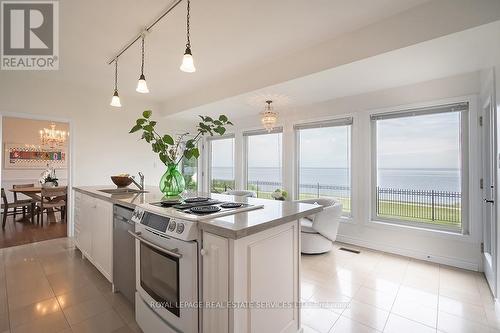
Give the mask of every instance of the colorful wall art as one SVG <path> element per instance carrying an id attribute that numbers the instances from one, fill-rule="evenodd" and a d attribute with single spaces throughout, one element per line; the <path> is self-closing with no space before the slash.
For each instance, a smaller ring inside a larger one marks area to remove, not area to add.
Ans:
<path id="1" fill-rule="evenodd" d="M 17 144 L 5 144 L 5 169 L 45 169 L 49 165 L 54 168 L 59 169 L 67 167 L 67 157 L 64 149 L 45 149 L 38 147 L 28 146 Z"/>

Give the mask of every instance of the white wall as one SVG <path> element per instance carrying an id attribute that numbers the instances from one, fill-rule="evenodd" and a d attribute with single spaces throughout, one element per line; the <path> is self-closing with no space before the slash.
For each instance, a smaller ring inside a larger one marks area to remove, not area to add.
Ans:
<path id="1" fill-rule="evenodd" d="M 0 114 L 51 119 L 70 122 L 72 160 L 73 164 L 73 185 L 86 185 L 111 184 L 109 176 L 115 174 L 123 172 L 134 174 L 142 170 L 146 177 L 146 183 L 156 185 L 164 171 L 158 159 L 145 142 L 139 140 L 139 134 L 128 134 L 129 129 L 135 124 L 135 119 L 146 109 L 158 110 L 157 105 L 145 100 L 122 97 L 123 108 L 116 109 L 109 106 L 109 102 L 112 90 L 100 92 L 58 81 L 49 81 L 37 78 L 36 73 L 29 77 L 22 75 L 11 75 L 7 81 L 0 77 Z M 158 126 L 165 128 L 174 128 L 176 124 L 160 121 Z M 159 112 L 152 115 L 159 119 Z M 26 91 L 31 92 L 26 97 Z"/>
<path id="2" fill-rule="evenodd" d="M 9 117 L 4 117 L 2 124 L 2 148 L 5 154 L 5 144 L 16 144 L 33 146 L 40 146 L 40 141 L 39 130 L 45 128 L 49 128 L 51 121 L 46 121 Z M 45 168 L 45 166 L 37 169 L 13 169 L 5 168 L 5 155 L 2 160 L 2 164 L 1 183 L 3 188 L 11 188 L 13 184 L 37 183 L 41 173 Z M 61 168 L 56 170 L 57 176 L 61 185 L 66 185 L 68 178 L 68 172 L 67 168 Z M 55 122 L 56 129 L 69 132 L 69 123 Z M 65 142 L 64 148 L 68 153 L 68 142 Z M 6 191 L 8 196 L 12 196 L 11 192 Z"/>
<path id="3" fill-rule="evenodd" d="M 352 150 L 353 218 L 341 224 L 338 240 L 344 242 L 465 268 L 479 270 L 481 266 L 480 252 L 481 230 L 481 222 L 479 212 L 479 197 L 471 194 L 469 235 L 459 235 L 371 223 L 369 214 L 370 198 L 370 125 L 369 114 L 376 110 L 425 105 L 466 98 L 471 100 L 470 117 L 469 186 L 473 192 L 478 186 L 479 166 L 476 107 L 480 84 L 478 71 L 457 76 L 391 89 L 337 99 L 318 104 L 304 106 L 287 110 L 280 110 L 280 124 L 284 129 L 283 187 L 292 194 L 294 188 L 295 150 L 295 137 L 292 124 L 304 122 L 327 119 L 349 115 L 354 115 Z M 250 118 L 230 119 L 235 123 L 236 149 L 242 151 L 243 147 L 242 132 L 249 129 L 260 128 L 259 117 L 256 115 Z M 243 155 L 234 154 L 241 157 L 236 160 L 236 174 L 241 176 L 244 169 Z"/>

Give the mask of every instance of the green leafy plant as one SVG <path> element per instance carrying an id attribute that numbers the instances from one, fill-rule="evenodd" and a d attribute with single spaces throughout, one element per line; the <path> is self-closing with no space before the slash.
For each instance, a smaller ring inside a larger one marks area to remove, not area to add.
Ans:
<path id="1" fill-rule="evenodd" d="M 134 133 L 142 130 L 142 139 L 151 144 L 153 152 L 157 153 L 161 161 L 167 166 L 173 164 L 178 165 L 184 156 L 188 160 L 192 158 L 198 158 L 200 154 L 197 144 L 203 136 L 225 135 L 227 126 L 233 125 L 225 115 L 221 115 L 216 119 L 206 116 L 199 116 L 201 119 L 197 126 L 197 132 L 195 136 L 191 138 L 189 132 L 183 133 L 175 138 L 168 134 L 160 135 L 155 128 L 158 122 L 151 119 L 152 114 L 152 110 L 147 110 L 142 113 L 142 117 L 136 120 L 136 124 L 132 128 L 129 133 Z"/>

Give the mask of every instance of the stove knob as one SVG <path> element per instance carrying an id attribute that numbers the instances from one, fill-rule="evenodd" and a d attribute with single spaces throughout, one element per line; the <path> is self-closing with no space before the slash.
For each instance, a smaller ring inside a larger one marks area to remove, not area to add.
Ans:
<path id="1" fill-rule="evenodd" d="M 171 220 L 168 226 L 168 230 L 172 232 L 175 230 L 176 226 L 176 222 L 172 220 L 172 222 Z"/>
<path id="2" fill-rule="evenodd" d="M 179 234 L 183 233 L 183 232 L 185 228 L 184 224 L 182 223 L 178 223 L 177 226 L 176 232 Z"/>

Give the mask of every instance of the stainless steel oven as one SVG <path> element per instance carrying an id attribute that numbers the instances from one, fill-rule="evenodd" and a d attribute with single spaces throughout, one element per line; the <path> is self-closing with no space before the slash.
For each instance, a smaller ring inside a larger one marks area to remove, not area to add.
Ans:
<path id="1" fill-rule="evenodd" d="M 188 241 L 172 237 L 177 234 L 177 227 L 181 222 L 162 216 L 148 212 L 141 212 L 140 217 L 135 212 L 136 229 L 133 235 L 136 239 L 136 289 L 139 302 L 136 301 L 136 318 L 139 325 L 145 333 L 157 332 L 160 326 L 163 332 L 179 332 L 190 333 L 198 332 L 199 313 L 198 308 L 198 245 L 196 241 Z M 154 322 L 154 317 L 158 317 L 162 321 Z M 166 325 L 162 328 L 162 322 Z"/>

